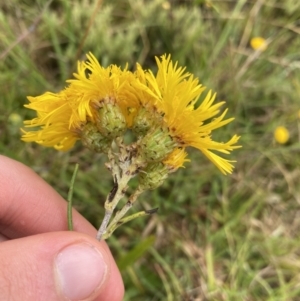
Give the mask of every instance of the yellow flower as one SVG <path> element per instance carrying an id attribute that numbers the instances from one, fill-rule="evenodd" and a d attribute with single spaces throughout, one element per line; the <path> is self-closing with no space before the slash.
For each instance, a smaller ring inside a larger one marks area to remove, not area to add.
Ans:
<path id="1" fill-rule="evenodd" d="M 176 148 L 163 162 L 163 164 L 169 168 L 170 172 L 174 172 L 175 171 L 179 168 L 185 166 L 183 166 L 185 162 L 189 162 L 190 160 L 186 158 L 188 154 L 186 153 L 184 149 Z"/>
<path id="2" fill-rule="evenodd" d="M 285 144 L 289 139 L 289 131 L 287 130 L 288 129 L 282 126 L 280 126 L 276 128 L 274 132 L 274 137 L 276 141 L 280 144 Z"/>
<path id="3" fill-rule="evenodd" d="M 185 71 L 185 68 L 177 67 L 177 63 L 173 63 L 170 56 L 163 55 L 160 60 L 156 58 L 158 69 L 156 76 L 150 71 L 144 71 L 139 64 L 137 67 L 137 76 L 142 84 L 140 88 L 143 92 L 143 96 L 140 98 L 144 106 L 154 106 L 163 117 L 164 122 L 169 130 L 170 134 L 177 143 L 178 147 L 185 148 L 189 146 L 197 148 L 225 174 L 232 172 L 233 166 L 230 162 L 234 162 L 223 158 L 213 152 L 214 151 L 229 154 L 232 150 L 241 147 L 235 145 L 240 138 L 235 135 L 226 143 L 213 141 L 211 135 L 214 130 L 223 126 L 230 122 L 235 118 L 224 119 L 227 112 L 226 109 L 220 116 L 216 117 L 220 111 L 220 107 L 224 102 L 214 104 L 216 94 L 213 94 L 209 91 L 204 100 L 198 107 L 197 102 L 204 89 L 193 76 Z"/>
<path id="4" fill-rule="evenodd" d="M 87 55 L 89 62 L 78 62 L 78 73 L 74 74 L 75 79 L 68 80 L 69 86 L 65 89 L 57 94 L 48 92 L 40 96 L 34 97 L 28 97 L 30 104 L 24 106 L 36 111 L 38 116 L 32 120 L 24 121 L 25 127 L 30 127 L 35 128 L 32 132 L 23 130 L 23 134 L 22 140 L 28 142 L 36 142 L 42 145 L 65 151 L 73 147 L 75 142 L 80 139 L 81 130 L 84 124 L 88 122 L 96 123 L 100 108 L 106 103 L 115 104 L 120 108 L 128 124 L 130 124 L 132 119 L 127 109 L 128 105 L 133 108 L 139 106 L 139 102 L 132 90 L 131 86 L 131 82 L 136 79 L 132 73 L 126 70 L 122 71 L 119 67 L 112 65 L 106 68 L 102 67 L 98 62 L 91 53 Z M 37 131 L 35 127 L 40 127 Z"/>
<path id="5" fill-rule="evenodd" d="M 161 6 L 162 6 L 162 8 L 166 10 L 170 10 L 171 6 L 170 2 L 168 1 L 164 1 Z"/>
<path id="6" fill-rule="evenodd" d="M 265 51 L 267 48 L 266 40 L 264 38 L 260 37 L 255 37 L 251 39 L 250 42 L 251 47 L 255 50 Z"/>
<path id="7" fill-rule="evenodd" d="M 78 73 L 74 74 L 75 78 L 67 81 L 70 85 L 67 90 L 69 102 L 72 102 L 73 114 L 70 123 L 79 126 L 83 121 L 84 123 L 88 120 L 95 122 L 97 115 L 96 111 L 101 106 L 101 102 L 105 102 L 105 100 L 115 102 L 121 109 L 129 124 L 130 122 L 128 107 L 139 107 L 139 102 L 131 88 L 131 82 L 137 80 L 131 72 L 126 70 L 122 70 L 114 64 L 106 68 L 102 67 L 94 56 L 91 53 L 87 54 L 88 62 L 78 62 Z"/>

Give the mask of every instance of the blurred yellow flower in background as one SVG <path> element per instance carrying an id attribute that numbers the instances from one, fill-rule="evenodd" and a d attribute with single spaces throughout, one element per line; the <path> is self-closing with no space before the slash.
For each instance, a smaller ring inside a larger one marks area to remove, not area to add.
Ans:
<path id="1" fill-rule="evenodd" d="M 279 126 L 275 129 L 274 133 L 274 137 L 277 143 L 281 144 L 285 144 L 289 139 L 289 132 L 286 127 L 280 126 Z"/>
<path id="2" fill-rule="evenodd" d="M 171 5 L 169 1 L 164 1 L 161 6 L 162 6 L 163 9 L 168 10 L 171 8 Z"/>
<path id="3" fill-rule="evenodd" d="M 261 37 L 255 37 L 250 40 L 250 44 L 252 48 L 252 49 L 256 50 L 265 51 L 267 48 L 267 44 L 265 39 Z"/>

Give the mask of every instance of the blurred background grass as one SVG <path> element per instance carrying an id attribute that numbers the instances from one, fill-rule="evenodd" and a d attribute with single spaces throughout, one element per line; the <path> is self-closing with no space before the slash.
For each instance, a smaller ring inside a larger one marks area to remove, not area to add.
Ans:
<path id="1" fill-rule="evenodd" d="M 77 0 L 45 1 L 14 0 L 0 3 L 0 85 L 1 89 L 0 112 L 0 153 L 29 165 L 66 198 L 75 162 L 81 165 L 75 187 L 74 206 L 98 228 L 103 215 L 103 203 L 112 186 L 111 176 L 104 168 L 105 157 L 93 154 L 78 145 L 71 152 L 63 153 L 20 141 L 20 128 L 24 119 L 33 118 L 33 113 L 23 107 L 27 95 L 35 96 L 48 91 L 58 91 L 66 85 L 65 80 L 72 76 L 78 59 L 85 59 L 85 53 L 92 51 L 104 67 L 112 63 L 125 67 L 126 62 L 133 71 L 137 62 L 155 71 L 154 56 L 168 53 L 189 71 L 199 77 L 202 84 L 217 92 L 219 100 L 226 100 L 230 116 L 235 116 L 235 121 L 219 131 L 215 138 L 224 141 L 234 134 L 241 135 L 242 149 L 233 152 L 232 158 L 237 160 L 235 171 L 231 176 L 224 176 L 198 152 L 190 151 L 192 161 L 183 169 L 170 176 L 163 186 L 142 196 L 139 203 L 132 211 L 159 207 L 158 214 L 133 221 L 117 230 L 108 242 L 122 271 L 126 288 L 126 300 L 248 300 L 300 300 L 300 187 L 299 183 L 300 173 L 300 71 L 300 2 L 296 0 L 278 1 L 274 0 L 240 1 L 221 0 L 169 1 L 124 0 L 108 1 Z M 274 139 L 273 132 L 279 126 L 286 127 L 290 136 L 287 144 L 279 144 Z M 266 51 L 255 51 L 250 46 L 251 39 L 257 36 L 265 38 L 268 44 Z"/>

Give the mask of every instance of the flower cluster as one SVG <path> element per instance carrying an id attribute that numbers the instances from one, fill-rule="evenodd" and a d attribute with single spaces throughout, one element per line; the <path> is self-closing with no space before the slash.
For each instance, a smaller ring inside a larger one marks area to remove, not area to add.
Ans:
<path id="1" fill-rule="evenodd" d="M 27 142 L 34 141 L 45 146 L 53 147 L 59 150 L 70 150 L 78 139 L 88 148 L 93 151 L 107 154 L 109 161 L 106 165 L 113 175 L 114 185 L 105 202 L 105 215 L 97 235 L 97 240 L 106 239 L 120 225 L 138 216 L 155 213 L 155 209 L 134 214 L 128 217 L 124 216 L 142 192 L 155 188 L 162 184 L 168 175 L 184 165 L 187 160 L 186 148 L 190 146 L 198 149 L 225 174 L 232 172 L 233 166 L 230 161 L 219 156 L 215 152 L 228 154 L 237 147 L 239 137 L 235 135 L 227 142 L 215 142 L 211 136 L 213 131 L 231 122 L 233 118 L 225 119 L 227 110 L 218 116 L 223 102 L 214 103 L 216 95 L 208 92 L 203 102 L 198 105 L 198 100 L 204 89 L 193 76 L 171 61 L 170 55 L 157 58 L 158 71 L 155 76 L 150 70 L 145 70 L 138 64 L 134 73 L 113 65 L 103 68 L 90 52 L 87 62 L 78 62 L 78 73 L 74 74 L 75 79 L 68 80 L 69 85 L 63 90 L 56 94 L 48 92 L 38 97 L 28 97 L 30 103 L 26 107 L 37 111 L 37 117 L 24 123 L 27 128 L 33 127 L 33 131 L 24 131 L 22 139 Z M 109 222 L 118 203 L 124 196 L 127 190 L 129 181 L 135 176 L 139 177 L 137 189 L 131 194 L 122 209 L 117 212 L 111 222 Z M 124 134 L 130 131 L 135 138 L 129 145 L 124 142 Z"/>
<path id="2" fill-rule="evenodd" d="M 235 135 L 226 143 L 213 141 L 211 135 L 214 130 L 231 122 L 233 118 L 225 119 L 227 110 L 217 117 L 224 102 L 214 103 L 216 95 L 209 91 L 201 105 L 196 104 L 205 88 L 194 77 L 172 61 L 170 56 L 164 55 L 160 58 L 156 58 L 158 69 L 157 74 L 153 74 L 151 70 L 144 70 L 138 63 L 135 73 L 112 65 L 106 68 L 102 67 L 93 55 L 89 53 L 87 62 L 78 62 L 78 72 L 74 74 L 75 79 L 68 80 L 69 85 L 63 90 L 58 93 L 47 92 L 40 96 L 27 98 L 30 102 L 26 107 L 37 111 L 37 117 L 24 123 L 27 128 L 35 128 L 24 132 L 22 139 L 27 142 L 36 142 L 42 145 L 65 151 L 73 147 L 77 140 L 81 140 L 83 144 L 94 151 L 106 153 L 110 147 L 113 140 L 124 135 L 127 130 L 131 130 L 137 138 L 136 144 L 139 155 L 148 163 L 146 168 L 150 169 L 153 164 L 161 163 L 168 171 L 173 171 L 183 166 L 187 156 L 185 149 L 190 146 L 198 149 L 221 170 L 224 174 L 232 172 L 233 166 L 230 161 L 219 156 L 216 152 L 228 154 L 234 149 L 240 147 L 236 145 L 239 137 Z"/>

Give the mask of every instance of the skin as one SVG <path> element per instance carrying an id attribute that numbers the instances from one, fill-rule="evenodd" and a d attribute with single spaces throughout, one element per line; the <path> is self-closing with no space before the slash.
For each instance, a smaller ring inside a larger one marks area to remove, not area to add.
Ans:
<path id="1" fill-rule="evenodd" d="M 122 278 L 108 247 L 105 242 L 98 242 L 95 238 L 97 231 L 88 221 L 75 210 L 73 210 L 74 232 L 67 231 L 66 210 L 66 201 L 51 187 L 33 171 L 25 165 L 6 157 L 0 155 L 0 292 L 1 300 L 51 300 L 55 301 L 66 300 L 61 294 L 56 282 L 53 270 L 53 262 L 59 251 L 68 246 L 77 243 L 89 244 L 98 250 L 102 255 L 108 267 L 106 275 L 102 284 L 86 301 L 118 301 L 123 299 L 124 289 Z"/>

